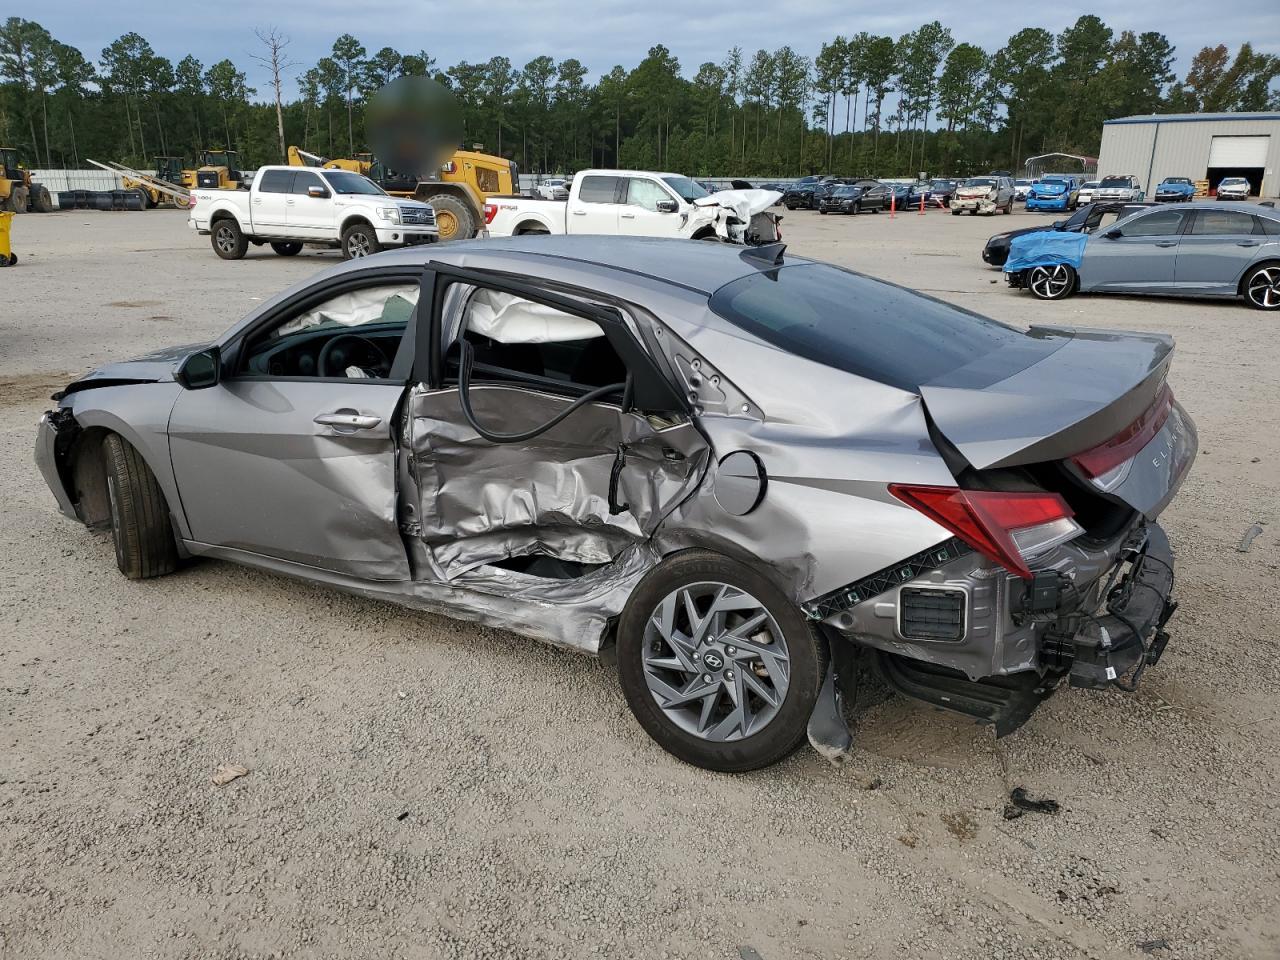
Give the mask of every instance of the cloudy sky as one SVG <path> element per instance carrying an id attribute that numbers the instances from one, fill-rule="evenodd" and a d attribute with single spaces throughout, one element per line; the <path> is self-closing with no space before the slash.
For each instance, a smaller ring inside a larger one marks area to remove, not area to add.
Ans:
<path id="1" fill-rule="evenodd" d="M 934 18 L 951 29 L 955 40 L 994 50 L 1023 26 L 1043 26 L 1056 33 L 1086 12 L 1100 16 L 1113 30 L 1161 30 L 1176 47 L 1179 76 L 1200 47 L 1222 42 L 1234 49 L 1247 40 L 1260 50 L 1280 54 L 1280 3 L 1275 0 L 1231 0 L 1229 16 L 1217 16 L 1202 2 L 1167 0 L 1159 5 L 1125 0 L 1107 0 L 1077 7 L 1055 4 L 977 6 L 928 2 L 908 5 L 839 0 L 807 0 L 803 3 L 771 3 L 760 0 L 605 0 L 553 3 L 532 0 L 212 0 L 174 5 L 170 0 L 133 0 L 126 4 L 102 0 L 47 0 L 20 11 L 95 60 L 108 42 L 131 30 L 145 36 L 159 53 L 175 61 L 190 52 L 207 65 L 228 56 L 249 73 L 250 83 L 264 93 L 267 79 L 249 56 L 260 51 L 253 29 L 275 26 L 293 39 L 288 52 L 305 67 L 327 52 L 336 36 L 350 31 L 371 51 L 387 45 L 406 53 L 424 49 L 443 66 L 506 54 L 517 68 L 535 56 L 578 57 L 595 77 L 617 63 L 632 68 L 654 43 L 664 43 L 678 58 L 689 77 L 704 60 L 720 61 L 728 48 L 738 44 L 748 51 L 787 44 L 811 57 L 830 36 L 861 31 L 897 36 Z"/>

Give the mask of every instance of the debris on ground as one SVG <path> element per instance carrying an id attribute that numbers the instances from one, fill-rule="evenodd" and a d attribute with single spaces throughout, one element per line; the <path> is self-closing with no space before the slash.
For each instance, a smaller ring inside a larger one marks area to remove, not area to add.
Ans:
<path id="1" fill-rule="evenodd" d="M 759 952 L 750 946 L 739 946 L 739 952 L 740 960 L 763 960 Z"/>
<path id="2" fill-rule="evenodd" d="M 1035 799 L 1030 797 L 1024 788 L 1018 787 L 1013 789 L 1010 795 L 1010 803 L 1006 804 L 1003 813 L 1004 820 L 1017 819 L 1027 812 L 1046 813 L 1052 815 L 1059 812 L 1060 807 L 1056 800 L 1048 799 Z"/>
<path id="3" fill-rule="evenodd" d="M 248 768 L 239 765 L 231 764 L 221 764 L 214 773 L 211 778 L 212 783 L 217 786 L 224 786 L 237 779 L 246 775 L 250 772 Z"/>
<path id="4" fill-rule="evenodd" d="M 978 825 L 973 816 L 965 812 L 941 813 L 941 819 L 949 832 L 959 840 L 963 841 L 973 839 L 978 835 Z"/>
<path id="5" fill-rule="evenodd" d="M 1263 532 L 1261 524 L 1254 523 L 1245 533 L 1237 547 L 1237 551 L 1243 553 L 1248 552 L 1253 541 L 1258 536 Z"/>
<path id="6" fill-rule="evenodd" d="M 1167 940 L 1162 938 L 1145 941 L 1137 943 L 1137 946 L 1142 952 L 1150 954 L 1157 950 L 1169 950 L 1170 946 Z"/>

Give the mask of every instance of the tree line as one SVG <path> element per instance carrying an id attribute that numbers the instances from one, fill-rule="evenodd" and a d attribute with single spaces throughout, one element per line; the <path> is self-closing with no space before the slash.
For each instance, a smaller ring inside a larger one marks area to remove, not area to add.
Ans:
<path id="1" fill-rule="evenodd" d="M 201 148 L 236 149 L 247 167 L 282 161 L 286 143 L 328 156 L 345 156 L 364 149 L 363 105 L 378 88 L 403 75 L 429 76 L 452 89 L 462 109 L 467 142 L 515 160 L 525 172 L 566 172 L 594 165 L 672 169 L 698 176 L 782 176 L 816 172 L 890 177 L 925 170 L 959 175 L 999 167 L 1018 169 L 1028 155 L 1052 151 L 1096 155 L 1104 119 L 1139 113 L 1280 109 L 1280 59 L 1244 44 L 1233 53 L 1223 44 L 1201 48 L 1180 80 L 1173 71 L 1174 48 L 1161 32 L 1116 32 L 1090 14 L 1056 35 L 1042 28 L 1021 29 L 996 51 L 954 41 L 951 30 L 935 20 L 897 38 L 866 33 L 834 37 L 811 56 L 787 46 L 750 53 L 733 46 L 720 62 L 702 62 L 691 75 L 667 47 L 657 43 L 631 70 L 618 64 L 591 81 L 592 68 L 576 58 L 536 57 L 518 68 L 505 56 L 444 66 L 425 50 L 404 53 L 387 46 L 371 52 L 354 36 L 344 33 L 314 65 L 294 63 L 287 37 L 276 30 L 260 31 L 258 61 L 270 80 L 266 89 L 250 87 L 245 71 L 229 58 L 207 65 L 188 54 L 174 63 L 135 31 L 124 34 L 91 58 L 32 21 L 10 16 L 0 27 L 0 144 L 18 147 L 30 167 L 80 167 L 88 157 L 147 166 L 155 155 L 194 157 Z"/>

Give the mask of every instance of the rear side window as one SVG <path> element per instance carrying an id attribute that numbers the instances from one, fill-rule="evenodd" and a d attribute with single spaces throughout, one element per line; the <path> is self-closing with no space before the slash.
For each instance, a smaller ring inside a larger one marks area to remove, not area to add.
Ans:
<path id="1" fill-rule="evenodd" d="M 1249 235 L 1254 232 L 1255 218 L 1246 213 L 1226 210 L 1200 210 L 1189 232 L 1196 236 Z"/>
<path id="2" fill-rule="evenodd" d="M 1262 228 L 1261 232 L 1267 235 L 1275 236 L 1280 235 L 1280 221 L 1270 219 L 1266 217 L 1257 217 L 1258 221 Z"/>
<path id="3" fill-rule="evenodd" d="M 579 191 L 579 198 L 582 202 L 597 203 L 615 203 L 619 178 L 611 176 L 589 176 L 583 178 Z"/>
<path id="4" fill-rule="evenodd" d="M 278 170 L 269 170 L 264 173 L 258 182 L 257 189 L 258 193 L 289 193 L 296 171 Z"/>
<path id="5" fill-rule="evenodd" d="M 721 287 L 709 300 L 710 309 L 729 322 L 771 344 L 805 359 L 906 390 L 914 390 L 1004 347 L 1026 345 L 1026 335 L 995 320 L 919 295 L 889 283 L 824 264 L 802 264 L 747 276 Z"/>

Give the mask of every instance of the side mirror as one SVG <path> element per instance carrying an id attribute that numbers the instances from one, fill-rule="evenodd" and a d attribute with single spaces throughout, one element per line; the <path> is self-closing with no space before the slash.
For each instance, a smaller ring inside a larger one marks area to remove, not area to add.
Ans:
<path id="1" fill-rule="evenodd" d="M 667 199 L 669 200 L 659 200 L 656 204 L 656 211 L 664 213 L 674 213 L 678 211 L 678 205 L 676 201 Z"/>
<path id="2" fill-rule="evenodd" d="M 1103 235 L 1105 238 L 1113 240 L 1121 238 L 1123 236 L 1122 231 L 1118 228 L 1113 228 L 1106 231 Z"/>
<path id="3" fill-rule="evenodd" d="M 192 390 L 202 389 L 214 386 L 219 382 L 221 371 L 221 359 L 219 347 L 212 347 L 190 355 L 181 363 L 175 378 L 184 388 Z"/>
<path id="4" fill-rule="evenodd" d="M 307 195 L 312 198 L 319 198 L 321 199 L 329 197 L 329 191 L 321 186 L 308 186 Z"/>

